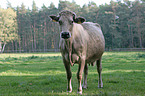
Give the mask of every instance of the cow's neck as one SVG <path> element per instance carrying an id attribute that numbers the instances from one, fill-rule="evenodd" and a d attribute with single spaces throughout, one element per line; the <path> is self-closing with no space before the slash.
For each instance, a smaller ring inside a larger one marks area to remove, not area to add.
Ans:
<path id="1" fill-rule="evenodd" d="M 68 55 L 69 61 L 72 67 L 74 63 L 73 63 L 71 59 L 72 49 L 72 42 L 71 38 L 67 40 L 65 40 L 65 44 L 66 48 L 68 51 Z"/>

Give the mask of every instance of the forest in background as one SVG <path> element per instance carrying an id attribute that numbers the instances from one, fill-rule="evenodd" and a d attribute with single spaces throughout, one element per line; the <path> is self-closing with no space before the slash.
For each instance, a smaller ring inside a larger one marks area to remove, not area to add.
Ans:
<path id="1" fill-rule="evenodd" d="M 145 0 L 137 0 L 133 1 L 125 0 L 122 2 L 119 0 L 116 2 L 112 1 L 108 4 L 97 6 L 95 2 L 91 2 L 87 5 L 83 5 L 82 7 L 78 5 L 72 0 L 72 2 L 59 0 L 59 2 L 58 9 L 52 2 L 49 7 L 44 5 L 39 10 L 34 0 L 33 2 L 32 9 L 31 11 L 28 7 L 27 9 L 23 3 L 21 4 L 23 5 L 16 7 L 18 8 L 13 8 L 10 3 L 8 3 L 8 7 L 9 8 L 5 9 L 0 8 L 0 42 L 0 52 L 4 51 L 5 52 L 34 52 L 38 51 L 43 52 L 47 52 L 49 48 L 50 49 L 59 49 L 59 41 L 60 37 L 59 26 L 57 23 L 52 22 L 50 18 L 49 19 L 49 15 L 58 15 L 59 12 L 63 10 L 69 10 L 74 12 L 78 15 L 76 16 L 81 16 L 85 18 L 87 22 L 92 22 L 100 24 L 101 27 L 105 38 L 106 45 L 106 49 L 121 48 L 145 48 Z M 6 19 L 6 17 L 8 13 L 10 17 Z M 7 20 L 10 19 L 12 20 Z"/>

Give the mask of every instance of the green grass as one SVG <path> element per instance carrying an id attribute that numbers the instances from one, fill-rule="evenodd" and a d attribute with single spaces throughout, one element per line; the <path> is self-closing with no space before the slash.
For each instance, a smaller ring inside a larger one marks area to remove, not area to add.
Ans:
<path id="1" fill-rule="evenodd" d="M 78 65 L 77 64 L 72 67 L 72 74 L 73 72 L 72 82 L 73 92 L 71 93 L 67 93 L 66 91 L 67 83 L 65 70 L 60 53 L 27 53 L 23 54 L 0 54 L 0 96 L 42 96 L 73 95 L 77 95 L 77 80 L 76 76 L 77 70 Z M 102 70 L 102 75 L 104 86 L 102 89 L 97 88 L 98 75 L 96 70 L 96 66 L 92 67 L 93 66 L 89 66 L 88 82 L 88 89 L 83 89 L 83 95 L 86 96 L 86 95 L 91 96 L 89 95 L 98 96 L 145 96 L 145 52 L 105 52 L 103 56 L 102 62 L 103 72 Z"/>

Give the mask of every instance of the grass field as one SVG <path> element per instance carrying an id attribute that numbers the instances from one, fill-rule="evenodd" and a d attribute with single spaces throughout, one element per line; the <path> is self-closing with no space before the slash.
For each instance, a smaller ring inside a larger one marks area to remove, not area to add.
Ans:
<path id="1" fill-rule="evenodd" d="M 77 80 L 76 76 L 77 70 L 78 65 L 77 64 L 72 67 L 72 71 L 73 75 L 72 80 L 72 85 L 73 89 L 72 93 L 67 93 L 66 90 L 67 83 L 65 70 L 63 65 L 62 60 L 60 53 L 30 53 L 24 54 L 0 54 L 0 96 L 42 96 L 73 95 L 77 95 Z M 105 52 L 103 56 L 102 62 L 103 72 L 102 70 L 102 75 L 104 86 L 103 88 L 99 89 L 97 87 L 98 74 L 97 73 L 96 66 L 92 67 L 93 66 L 89 66 L 88 82 L 88 89 L 83 89 L 83 95 L 87 96 L 85 95 L 91 96 L 89 95 L 98 96 L 145 96 L 145 52 Z"/>

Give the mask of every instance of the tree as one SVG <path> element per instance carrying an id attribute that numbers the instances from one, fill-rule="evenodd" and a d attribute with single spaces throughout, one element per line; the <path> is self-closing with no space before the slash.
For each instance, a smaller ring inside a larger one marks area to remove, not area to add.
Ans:
<path id="1" fill-rule="evenodd" d="M 20 36 L 19 43 L 19 50 L 21 53 L 21 50 L 26 50 L 27 43 L 26 42 L 26 38 L 27 40 L 26 35 L 26 25 L 29 25 L 27 24 L 26 15 L 27 11 L 24 4 L 22 2 L 21 7 L 17 7 L 17 14 L 18 28 L 18 35 Z"/>
<path id="2" fill-rule="evenodd" d="M 37 45 L 36 40 L 37 42 L 36 35 L 37 31 L 36 28 L 37 30 L 36 26 L 37 14 L 38 16 L 37 12 L 38 14 L 38 9 L 36 5 L 35 1 L 33 1 L 32 8 L 32 15 L 31 16 L 32 20 L 32 24 L 34 37 L 34 48 L 36 51 Z"/>
<path id="3" fill-rule="evenodd" d="M 80 9 L 80 5 L 77 5 L 76 2 L 73 1 L 72 3 L 68 1 L 65 1 L 59 0 L 59 4 L 58 9 L 59 11 L 66 10 L 72 11 L 76 13 L 77 14 L 79 14 L 81 7 Z"/>
<path id="4" fill-rule="evenodd" d="M 92 22 L 100 24 L 103 33 L 105 38 L 106 45 L 106 49 L 119 48 L 141 48 L 145 47 L 145 26 L 144 28 L 145 22 L 145 4 L 144 0 L 137 0 L 133 1 L 125 0 L 117 0 L 116 2 L 112 1 L 111 0 L 110 4 L 106 4 L 98 6 L 93 2 L 89 2 L 89 4 L 86 4 L 81 7 L 73 0 L 71 2 L 64 0 L 59 0 L 59 5 L 57 9 L 53 3 L 51 3 L 49 7 L 44 5 L 39 9 L 39 11 L 34 0 L 32 6 L 32 10 L 28 9 L 26 9 L 24 4 L 23 4 L 19 7 L 16 8 L 18 9 L 12 8 L 12 7 L 10 3 L 8 1 L 8 8 L 13 9 L 13 11 L 16 11 L 17 15 L 17 22 L 16 26 L 18 25 L 18 29 L 17 27 L 15 33 L 19 35 L 18 41 L 10 40 L 8 40 L 12 42 L 7 42 L 7 47 L 6 45 L 5 50 L 17 50 L 27 52 L 31 52 L 40 50 L 46 52 L 48 48 L 49 49 L 58 49 L 59 41 L 60 37 L 59 28 L 58 24 L 51 21 L 51 20 L 48 15 L 58 15 L 59 12 L 63 10 L 67 10 L 75 12 L 78 16 L 81 16 L 85 18 L 87 22 Z M 3 32 L 7 32 L 3 29 L 4 23 L 2 23 L 2 16 L 5 17 L 7 16 L 3 16 L 1 12 L 0 14 L 1 18 L 0 25 L 1 30 L 0 39 L 0 50 L 5 45 L 4 42 L 4 38 L 2 42 L 2 36 L 6 36 L 4 35 L 10 36 Z M 3 33 L 6 35 L 1 34 Z M 10 24 L 12 23 L 7 23 Z M 17 35 L 16 38 L 18 37 Z"/>
<path id="5" fill-rule="evenodd" d="M 141 1 L 137 0 L 133 3 L 133 6 L 132 11 L 133 9 L 131 16 L 132 14 L 132 18 L 134 25 L 135 23 L 135 29 L 134 29 L 137 35 L 136 37 L 138 38 L 137 42 L 138 41 L 137 47 L 143 48 L 142 37 L 142 35 L 141 35 L 144 29 L 143 30 L 144 26 L 140 26 L 143 25 L 144 22 L 142 22 L 143 18 L 144 18 L 142 13 L 144 13 L 144 11 L 143 9 L 142 11 L 143 7 L 140 2 Z"/>
<path id="6" fill-rule="evenodd" d="M 0 8 L 0 52 L 2 53 L 4 51 L 5 47 L 8 42 L 11 42 L 15 40 L 18 40 L 17 27 L 16 14 L 17 13 L 12 10 L 14 9 L 8 8 L 9 9 L 4 9 Z"/>

